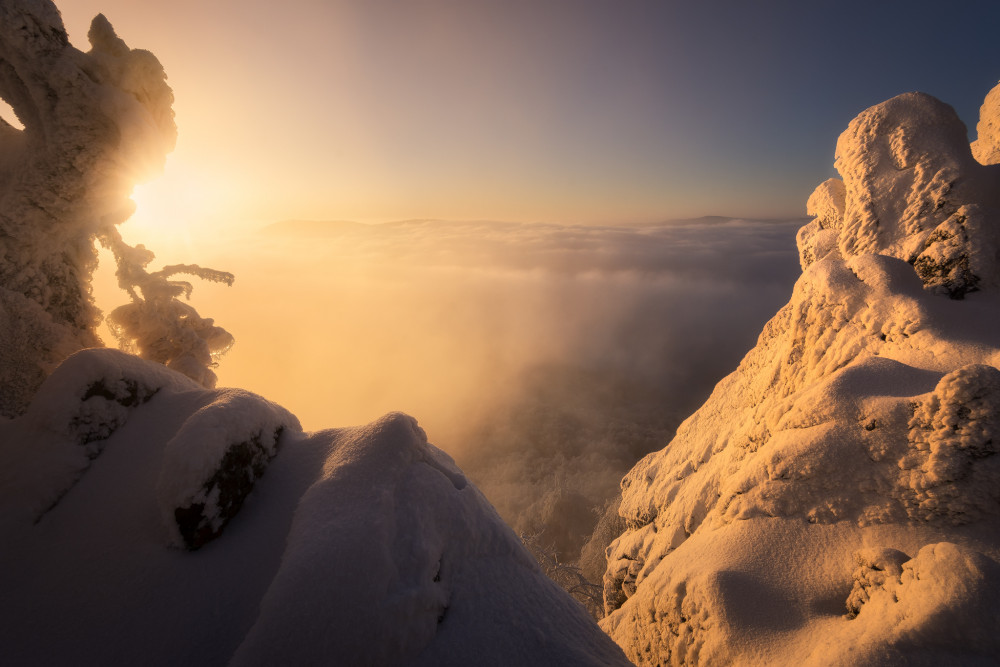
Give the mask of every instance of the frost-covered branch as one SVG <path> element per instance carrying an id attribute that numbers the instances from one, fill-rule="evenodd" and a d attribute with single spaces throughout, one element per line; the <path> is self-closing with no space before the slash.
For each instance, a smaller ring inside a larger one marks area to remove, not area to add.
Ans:
<path id="1" fill-rule="evenodd" d="M 100 236 L 103 245 L 111 250 L 116 260 L 119 286 L 131 296 L 131 302 L 117 308 L 107 316 L 109 326 L 122 348 L 144 358 L 156 361 L 182 373 L 208 387 L 215 387 L 217 375 L 210 369 L 217 365 L 215 360 L 230 349 L 234 341 L 232 335 L 224 329 L 215 325 L 211 318 L 202 318 L 192 306 L 179 300 L 179 296 L 188 299 L 194 287 L 189 281 L 169 279 L 177 275 L 191 275 L 205 280 L 232 285 L 234 278 L 233 274 L 193 265 L 172 265 L 155 272 L 148 272 L 146 268 L 155 256 L 141 244 L 134 247 L 125 243 L 116 229 L 112 228 Z"/>
<path id="2" fill-rule="evenodd" d="M 592 617 L 599 620 L 604 616 L 603 587 L 588 580 L 579 567 L 571 563 L 565 563 L 560 561 L 554 549 L 543 542 L 541 533 L 520 535 L 521 542 L 533 556 L 545 574 L 586 608 Z"/>

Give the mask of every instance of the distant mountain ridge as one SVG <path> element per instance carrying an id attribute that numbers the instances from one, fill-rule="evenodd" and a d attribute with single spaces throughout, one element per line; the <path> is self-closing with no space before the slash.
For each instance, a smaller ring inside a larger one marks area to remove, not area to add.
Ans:
<path id="1" fill-rule="evenodd" d="M 295 219 L 285 220 L 269 224 L 261 229 L 261 233 L 268 235 L 295 236 L 330 237 L 419 226 L 462 227 L 494 227 L 503 228 L 526 227 L 577 227 L 603 229 L 641 229 L 661 226 L 684 225 L 716 225 L 737 222 L 760 223 L 806 223 L 810 218 L 802 217 L 780 218 L 759 218 L 716 216 L 703 216 L 695 218 L 670 219 L 658 222 L 611 225 L 605 224 L 599 225 L 563 224 L 552 222 L 537 222 L 533 223 L 485 220 L 409 219 L 377 223 L 366 223 L 347 220 L 315 220 Z"/>
<path id="2" fill-rule="evenodd" d="M 298 220 L 292 219 L 269 224 L 261 229 L 261 233 L 267 235 L 324 236 L 337 236 L 365 232 L 371 225 L 345 220 L 320 221 L 312 220 Z"/>

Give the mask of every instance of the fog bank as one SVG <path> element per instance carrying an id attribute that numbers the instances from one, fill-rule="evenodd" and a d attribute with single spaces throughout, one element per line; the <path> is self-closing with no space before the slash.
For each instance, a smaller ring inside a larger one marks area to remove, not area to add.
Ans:
<path id="1" fill-rule="evenodd" d="M 217 368 L 221 385 L 244 387 L 286 406 L 310 429 L 366 423 L 394 409 L 416 416 L 434 444 L 450 452 L 516 530 L 541 536 L 565 559 L 575 559 L 597 520 L 596 510 L 617 492 L 619 479 L 644 454 L 666 445 L 678 423 L 704 401 L 711 389 L 753 345 L 762 325 L 787 300 L 799 269 L 794 235 L 802 221 L 744 221 L 713 218 L 641 227 L 589 227 L 478 222 L 407 221 L 374 226 L 347 222 L 285 222 L 214 248 L 199 247 L 194 258 L 236 274 L 233 288 L 198 284 L 192 302 L 235 335 L 238 343 Z M 104 310 L 119 302 L 98 286 Z"/>

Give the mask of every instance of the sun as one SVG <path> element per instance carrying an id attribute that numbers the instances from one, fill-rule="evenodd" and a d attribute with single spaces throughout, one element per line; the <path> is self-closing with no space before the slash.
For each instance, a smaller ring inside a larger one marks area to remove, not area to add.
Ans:
<path id="1" fill-rule="evenodd" d="M 0 99 L 0 119 L 6 122 L 14 128 L 19 130 L 23 130 L 24 126 L 9 103 L 2 99 Z"/>
<path id="2" fill-rule="evenodd" d="M 147 183 L 136 185 L 130 197 L 136 206 L 135 212 L 119 229 L 128 243 L 144 243 L 160 255 L 156 248 L 190 247 L 193 239 L 211 238 L 213 229 L 228 222 L 235 205 L 237 191 L 232 185 L 202 169 L 188 165 L 180 161 L 168 159 L 163 174 Z"/>

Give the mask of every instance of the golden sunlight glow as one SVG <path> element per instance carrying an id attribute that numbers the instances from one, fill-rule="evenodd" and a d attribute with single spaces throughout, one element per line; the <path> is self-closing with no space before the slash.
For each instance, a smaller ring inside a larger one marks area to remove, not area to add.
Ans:
<path id="1" fill-rule="evenodd" d="M 239 200 L 240 188 L 228 179 L 176 160 L 170 157 L 162 176 L 148 183 L 135 186 L 131 196 L 136 205 L 136 212 L 121 228 L 122 235 L 130 243 L 143 242 L 161 258 L 161 253 L 174 254 L 188 249 L 193 238 L 215 237 L 208 229 L 230 226 L 234 223 L 231 212 Z M 170 257 L 171 262 L 183 259 Z"/>
<path id="2" fill-rule="evenodd" d="M 23 125 L 17 117 L 12 107 L 6 102 L 0 99 L 0 119 L 4 120 L 13 127 L 17 129 L 24 129 Z"/>

